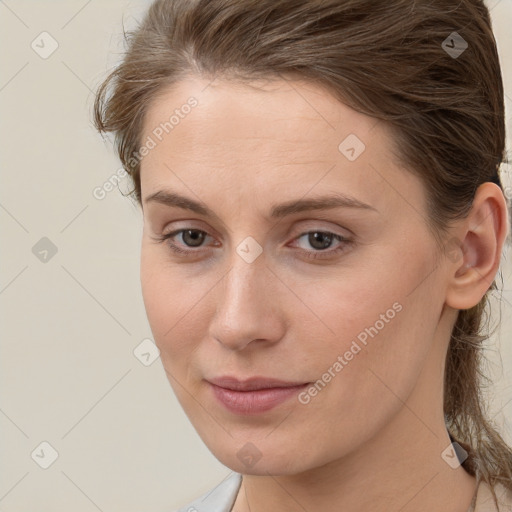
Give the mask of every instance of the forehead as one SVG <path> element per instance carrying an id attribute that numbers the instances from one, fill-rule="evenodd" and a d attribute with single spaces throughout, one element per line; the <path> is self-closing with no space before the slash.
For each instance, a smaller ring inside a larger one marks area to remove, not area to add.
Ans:
<path id="1" fill-rule="evenodd" d="M 383 206 L 382 191 L 388 181 L 388 195 L 395 195 L 403 183 L 416 179 L 398 167 L 391 151 L 392 141 L 384 125 L 375 119 L 355 111 L 337 100 L 324 89 L 307 82 L 282 80 L 262 81 L 246 84 L 217 79 L 213 82 L 191 77 L 176 84 L 155 97 L 147 110 L 141 140 L 153 139 L 154 146 L 141 162 L 141 183 L 144 196 L 167 184 L 172 184 L 182 189 L 192 187 L 205 198 L 210 190 L 237 190 L 242 203 L 242 188 L 247 199 L 258 197 L 289 191 L 291 196 L 299 196 L 314 188 L 313 192 L 331 190 L 349 193 L 378 208 Z M 346 149 L 361 153 L 355 159 L 347 157 Z"/>
<path id="2" fill-rule="evenodd" d="M 340 140 L 350 133 L 356 133 L 363 140 L 376 124 L 376 120 L 355 111 L 338 101 L 324 89 L 307 82 L 279 79 L 254 81 L 250 83 L 241 83 L 224 79 L 217 79 L 213 81 L 190 77 L 159 93 L 150 103 L 145 119 L 143 131 L 144 136 L 163 129 L 161 137 L 166 138 L 172 129 L 172 138 L 177 148 L 184 142 L 197 147 L 206 146 L 209 150 L 221 149 L 224 145 L 212 147 L 210 142 L 232 142 L 241 149 L 254 146 L 267 151 L 271 148 L 278 153 L 286 153 L 292 146 L 295 151 L 307 152 L 319 156 L 330 148 L 336 150 Z M 175 113 L 171 128 L 164 126 Z M 187 107 L 192 97 L 196 105 L 192 108 Z"/>

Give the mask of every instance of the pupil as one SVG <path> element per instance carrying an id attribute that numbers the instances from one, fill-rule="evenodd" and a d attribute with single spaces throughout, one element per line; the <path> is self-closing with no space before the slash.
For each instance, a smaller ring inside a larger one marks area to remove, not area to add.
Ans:
<path id="1" fill-rule="evenodd" d="M 192 244 L 190 244 L 184 239 L 185 243 L 188 245 L 194 246 L 199 246 L 202 242 L 205 234 L 196 230 L 186 230 L 183 234 L 184 237 L 189 236 L 191 236 L 192 240 Z"/>
<path id="2" fill-rule="evenodd" d="M 320 232 L 314 232 L 309 235 L 309 241 L 313 247 L 320 249 L 324 249 L 328 247 L 330 245 L 331 239 L 332 238 L 329 234 Z M 320 239 L 320 246 L 315 245 Z"/>

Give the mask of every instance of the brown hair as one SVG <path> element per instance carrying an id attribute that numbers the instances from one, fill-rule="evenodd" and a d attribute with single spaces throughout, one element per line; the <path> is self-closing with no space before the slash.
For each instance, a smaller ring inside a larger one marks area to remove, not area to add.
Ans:
<path id="1" fill-rule="evenodd" d="M 156 0 L 137 29 L 125 35 L 128 43 L 127 53 L 119 66 L 111 72 L 98 89 L 94 106 L 94 123 L 99 132 L 114 132 L 118 154 L 134 185 L 132 193 L 140 205 L 140 158 L 134 158 L 141 143 L 143 121 L 150 101 L 185 77 L 195 75 L 210 78 L 217 76 L 248 82 L 258 78 L 298 77 L 322 86 L 341 101 L 354 109 L 384 122 L 393 133 L 397 160 L 423 180 L 428 200 L 428 224 L 441 247 L 446 247 L 443 236 L 450 221 L 463 218 L 469 213 L 478 186 L 489 180 L 501 186 L 499 169 L 505 158 L 504 92 L 498 55 L 488 9 L 480 0 L 263 0 Z M 446 360 L 444 402 L 446 426 L 452 440 L 457 442 L 469 453 L 462 465 L 470 474 L 490 484 L 497 504 L 494 484 L 501 483 L 512 490 L 512 451 L 487 417 L 481 392 L 487 379 L 482 371 L 484 341 L 490 334 L 481 332 L 489 291 L 498 289 L 494 281 L 480 303 L 471 309 L 460 310 L 451 337 Z"/>

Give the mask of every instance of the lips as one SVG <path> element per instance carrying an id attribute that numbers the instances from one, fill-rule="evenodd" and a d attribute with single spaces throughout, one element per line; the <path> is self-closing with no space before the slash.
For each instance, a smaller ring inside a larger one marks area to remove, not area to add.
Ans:
<path id="1" fill-rule="evenodd" d="M 206 379 L 211 383 L 222 388 L 238 391 L 252 391 L 273 388 L 285 388 L 301 386 L 307 384 L 307 382 L 301 381 L 284 381 L 279 379 L 269 378 L 258 376 L 251 377 L 244 380 L 229 376 L 224 376 L 222 377 Z"/>
<path id="2" fill-rule="evenodd" d="M 285 381 L 277 379 L 261 377 L 252 377 L 248 379 L 242 380 L 232 377 L 225 376 L 208 380 L 209 386 L 214 398 L 228 411 L 233 414 L 246 416 L 264 413 L 290 400 L 302 390 L 311 384 L 309 383 Z"/>

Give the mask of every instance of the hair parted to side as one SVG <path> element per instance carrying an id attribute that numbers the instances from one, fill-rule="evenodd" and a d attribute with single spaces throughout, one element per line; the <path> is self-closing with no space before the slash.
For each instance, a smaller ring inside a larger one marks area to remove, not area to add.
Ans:
<path id="1" fill-rule="evenodd" d="M 218 76 L 246 83 L 259 79 L 295 77 L 319 85 L 353 109 L 383 121 L 393 134 L 397 161 L 424 182 L 428 202 L 429 226 L 441 248 L 445 246 L 443 239 L 450 221 L 463 218 L 469 213 L 477 187 L 488 180 L 501 186 L 499 168 L 506 161 L 505 138 L 504 93 L 500 65 L 488 10 L 482 0 L 248 0 L 155 0 L 138 28 L 125 34 L 128 48 L 123 60 L 100 85 L 94 102 L 94 123 L 99 132 L 115 132 L 115 145 L 120 158 L 134 185 L 131 193 L 141 205 L 140 158 L 134 158 L 141 146 L 143 120 L 150 102 L 184 78 L 194 76 L 213 79 Z M 444 399 L 445 420 L 448 432 L 469 454 L 463 465 L 468 472 L 491 485 L 497 506 L 494 484 L 501 483 L 512 490 L 512 451 L 487 415 L 482 392 L 487 378 L 482 370 L 484 341 L 490 334 L 482 332 L 489 292 L 498 288 L 494 281 L 480 303 L 471 309 L 460 311 L 452 333 L 446 360 Z M 450 56 L 441 44 L 455 31 L 468 43 L 467 49 L 457 57 Z"/>

